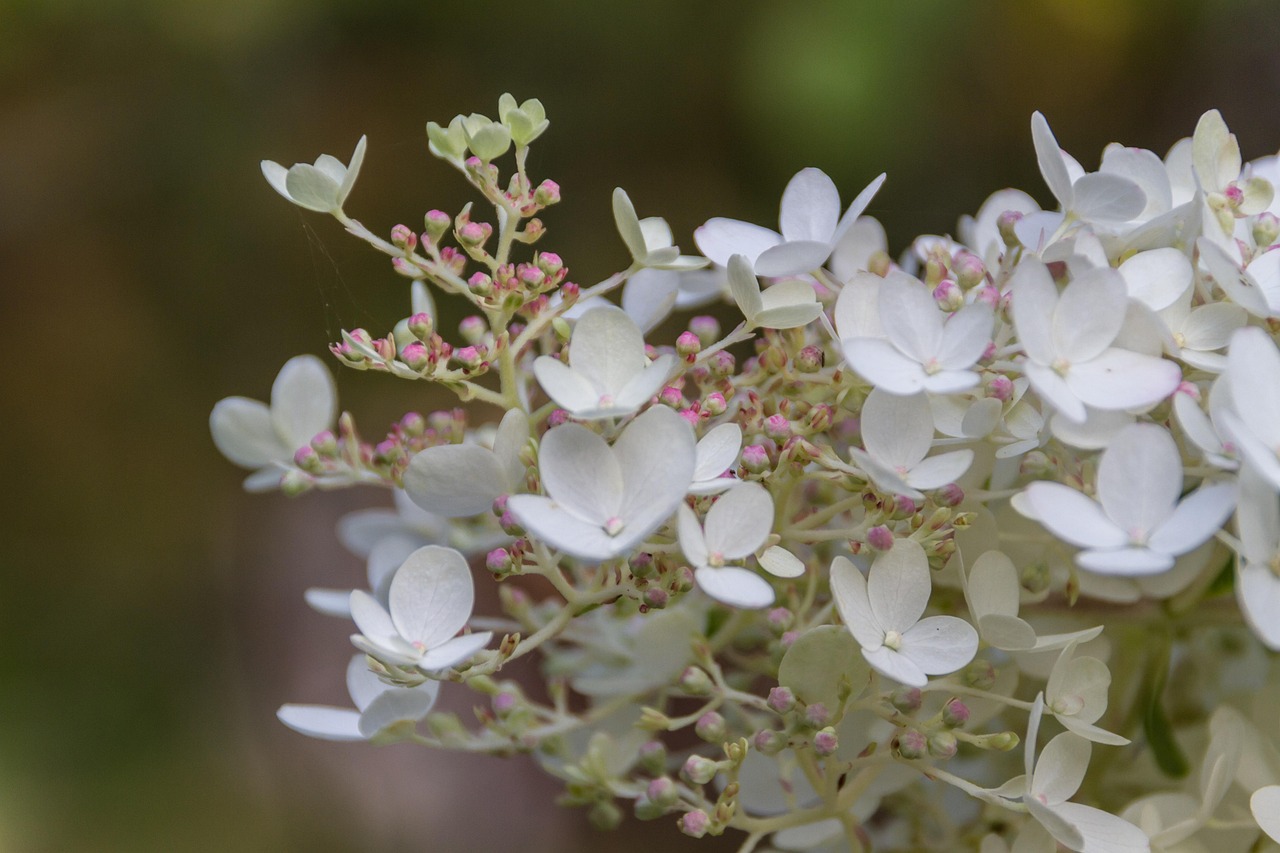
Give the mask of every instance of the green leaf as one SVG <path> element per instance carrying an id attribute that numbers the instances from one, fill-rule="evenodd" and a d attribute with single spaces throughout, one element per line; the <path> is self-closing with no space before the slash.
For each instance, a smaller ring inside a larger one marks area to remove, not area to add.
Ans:
<path id="1" fill-rule="evenodd" d="M 856 697 L 867 684 L 871 669 L 859 651 L 858 645 L 852 636 L 844 627 L 827 625 L 814 628 L 797 638 L 784 655 L 779 668 L 779 684 L 791 689 L 800 700 L 808 705 L 821 702 L 833 713 L 839 713 L 841 703 L 840 694 L 847 691 L 849 698 Z"/>

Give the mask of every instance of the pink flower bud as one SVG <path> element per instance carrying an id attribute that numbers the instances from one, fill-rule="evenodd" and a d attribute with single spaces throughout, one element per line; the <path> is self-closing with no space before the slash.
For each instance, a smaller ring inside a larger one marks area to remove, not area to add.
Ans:
<path id="1" fill-rule="evenodd" d="M 958 750 L 958 741 L 955 735 L 947 731 L 933 733 L 928 739 L 928 744 L 927 748 L 928 754 L 936 758 L 944 760 L 954 757 Z"/>
<path id="2" fill-rule="evenodd" d="M 670 595 L 666 590 L 656 587 L 651 587 L 645 590 L 644 597 L 645 605 L 651 609 L 662 610 L 670 603 Z"/>
<path id="3" fill-rule="evenodd" d="M 953 728 L 959 728 L 966 724 L 970 716 L 970 710 L 964 703 L 957 698 L 953 698 L 946 703 L 942 709 L 941 716 L 944 725 Z"/>
<path id="4" fill-rule="evenodd" d="M 727 732 L 727 726 L 724 717 L 715 711 L 710 711 L 700 716 L 695 725 L 695 732 L 701 739 L 710 743 L 717 743 L 723 741 Z"/>
<path id="5" fill-rule="evenodd" d="M 486 555 L 485 565 L 487 570 L 498 575 L 505 574 L 511 570 L 513 566 L 513 561 L 510 553 L 504 548 L 499 548 L 491 551 Z"/>
<path id="6" fill-rule="evenodd" d="M 909 517 L 915 514 L 919 508 L 913 500 L 907 497 L 899 495 L 894 497 L 894 503 L 892 515 L 894 519 L 901 519 Z"/>
<path id="7" fill-rule="evenodd" d="M 638 759 L 642 769 L 652 775 L 657 775 L 666 771 L 667 748 L 661 741 L 649 741 L 641 746 L 638 753 Z"/>
<path id="8" fill-rule="evenodd" d="M 672 408 L 680 408 L 687 404 L 680 389 L 671 386 L 667 386 L 662 389 L 659 394 L 659 401 Z"/>
<path id="9" fill-rule="evenodd" d="M 875 550 L 883 552 L 887 552 L 893 548 L 895 541 L 895 535 L 885 526 L 879 525 L 871 528 L 868 532 L 866 541 L 868 545 Z"/>
<path id="10" fill-rule="evenodd" d="M 544 206 L 548 206 L 559 202 L 561 199 L 560 187 L 555 181 L 548 179 L 541 182 L 535 191 L 534 198 L 537 204 Z"/>
<path id="11" fill-rule="evenodd" d="M 420 437 L 426 432 L 426 421 L 421 414 L 414 412 L 408 412 L 400 420 L 398 426 L 402 432 L 411 437 Z"/>
<path id="12" fill-rule="evenodd" d="M 701 838 L 706 835 L 710 823 L 710 819 L 706 812 L 699 809 L 687 812 L 679 819 L 679 826 L 682 833 L 694 838 Z"/>
<path id="13" fill-rule="evenodd" d="M 518 698 L 513 692 L 503 691 L 494 695 L 491 701 L 491 706 L 496 716 L 503 718 L 507 717 L 518 706 Z"/>
<path id="14" fill-rule="evenodd" d="M 905 760 L 917 760 L 925 757 L 928 752 L 928 740 L 922 732 L 914 729 L 907 729 L 899 734 L 896 739 L 896 747 L 898 752 Z"/>
<path id="15" fill-rule="evenodd" d="M 953 312 L 958 310 L 964 305 L 964 294 L 956 282 L 949 279 L 942 279 L 933 290 L 932 294 L 935 301 L 944 311 Z"/>
<path id="16" fill-rule="evenodd" d="M 417 235 L 407 226 L 402 224 L 398 224 L 391 229 L 390 242 L 396 247 L 407 251 L 411 251 L 416 247 L 417 241 Z"/>
<path id="17" fill-rule="evenodd" d="M 452 225 L 452 218 L 445 212 L 433 209 L 424 216 L 424 228 L 427 238 L 434 242 L 438 240 Z"/>
<path id="18" fill-rule="evenodd" d="M 976 255 L 968 251 L 960 250 L 954 257 L 952 263 L 952 272 L 961 288 L 969 289 L 984 281 L 986 276 L 986 270 L 982 260 Z"/>
<path id="19" fill-rule="evenodd" d="M 542 285 L 546 279 L 546 273 L 536 265 L 520 264 L 517 268 L 517 276 L 521 283 L 529 287 L 536 288 Z"/>
<path id="20" fill-rule="evenodd" d="M 730 353 L 724 350 L 721 350 L 713 355 L 709 360 L 708 366 L 712 376 L 718 378 L 724 378 L 730 376 L 734 373 L 736 362 L 735 357 Z"/>
<path id="21" fill-rule="evenodd" d="M 1014 228 L 1024 215 L 1017 211 L 1010 210 L 1001 213 L 997 220 L 997 228 L 1002 239 L 1007 248 L 1015 248 L 1021 245 Z"/>
<path id="22" fill-rule="evenodd" d="M 825 355 L 822 349 L 815 345 L 810 345 L 801 349 L 793 362 L 798 372 L 809 374 L 818 372 L 825 364 Z"/>
<path id="23" fill-rule="evenodd" d="M 493 280 L 488 274 L 481 272 L 475 272 L 467 281 L 468 288 L 474 294 L 478 296 L 486 296 L 493 292 Z"/>
<path id="24" fill-rule="evenodd" d="M 418 371 L 424 370 L 430 363 L 429 351 L 425 345 L 420 342 L 412 342 L 403 348 L 400 355 L 400 359 L 413 370 Z"/>
<path id="25" fill-rule="evenodd" d="M 459 325 L 459 333 L 469 344 L 477 345 L 483 341 L 484 337 L 488 330 L 486 321 L 481 317 L 477 315 L 471 315 L 463 319 Z"/>
<path id="26" fill-rule="evenodd" d="M 336 456 L 338 452 L 338 446 L 337 439 L 332 431 L 326 430 L 315 435 L 310 441 L 310 445 L 320 456 L 332 458 Z"/>
<path id="27" fill-rule="evenodd" d="M 704 399 L 702 405 L 703 410 L 713 417 L 723 414 L 727 409 L 727 403 L 723 395 L 718 392 L 713 392 Z"/>
<path id="28" fill-rule="evenodd" d="M 831 716 L 830 712 L 822 702 L 810 704 L 805 710 L 804 716 L 807 724 L 814 728 L 820 728 L 826 726 L 829 721 Z"/>
<path id="29" fill-rule="evenodd" d="M 793 710 L 796 704 L 796 698 L 793 691 L 784 686 L 776 686 L 771 689 L 768 695 L 767 702 L 770 708 L 779 714 L 785 714 Z"/>
<path id="30" fill-rule="evenodd" d="M 432 316 L 424 312 L 420 312 L 413 315 L 409 318 L 408 325 L 410 333 L 420 340 L 424 342 L 428 340 L 434 332 L 434 322 Z"/>
<path id="31" fill-rule="evenodd" d="M 697 696 L 709 695 L 714 688 L 714 683 L 706 671 L 696 666 L 690 665 L 684 669 L 678 680 L 678 687 L 688 695 Z"/>
<path id="32" fill-rule="evenodd" d="M 478 247 L 488 240 L 492 232 L 492 226 L 486 223 L 468 222 L 457 231 L 457 238 L 464 246 L 473 247 Z"/>
<path id="33" fill-rule="evenodd" d="M 890 700 L 895 708 L 905 714 L 914 714 L 922 705 L 922 692 L 919 688 L 904 686 L 896 689 L 891 695 Z"/>
<path id="34" fill-rule="evenodd" d="M 564 264 L 562 259 L 558 254 L 550 252 L 541 252 L 536 255 L 535 261 L 539 268 L 548 276 L 552 276 L 560 272 L 564 269 Z"/>
<path id="35" fill-rule="evenodd" d="M 769 469 L 771 465 L 768 454 L 764 447 L 760 445 L 749 445 L 743 448 L 741 458 L 743 467 L 750 473 L 759 474 Z"/>
<path id="36" fill-rule="evenodd" d="M 697 335 L 689 331 L 684 331 L 678 337 L 676 343 L 676 350 L 679 355 L 691 361 L 702 349 L 702 344 Z"/>
<path id="37" fill-rule="evenodd" d="M 783 633 L 779 639 L 780 645 L 784 648 L 788 648 L 800 637 L 800 632 L 794 630 L 790 630 Z"/>
<path id="38" fill-rule="evenodd" d="M 784 441 L 792 435 L 792 430 L 790 422 L 782 415 L 775 414 L 767 418 L 764 423 L 764 431 L 767 436 L 775 441 Z"/>
<path id="39" fill-rule="evenodd" d="M 474 346 L 467 346 L 454 351 L 453 355 L 453 359 L 464 368 L 470 370 L 478 368 L 483 362 L 483 354 L 480 349 Z"/>
<path id="40" fill-rule="evenodd" d="M 767 755 L 774 755 L 781 751 L 787 744 L 787 738 L 781 732 L 765 729 L 756 733 L 752 740 L 753 746 L 761 753 Z"/>
<path id="41" fill-rule="evenodd" d="M 839 747 L 839 741 L 838 736 L 834 728 L 826 727 L 817 732 L 814 737 L 813 742 L 814 751 L 821 757 L 826 757 L 835 753 Z"/>
<path id="42" fill-rule="evenodd" d="M 788 609 L 784 607 L 777 607 L 769 610 L 766 615 L 766 619 L 768 624 L 773 631 L 778 632 L 784 631 L 791 627 L 794 622 L 794 614 Z"/>
<path id="43" fill-rule="evenodd" d="M 674 805 L 679 799 L 679 790 L 673 780 L 665 776 L 660 776 L 650 781 L 646 789 L 646 795 L 651 802 L 664 808 L 668 808 Z"/>
<path id="44" fill-rule="evenodd" d="M 1014 391 L 1013 381 L 1003 374 L 991 375 L 985 383 L 986 387 L 985 391 L 986 395 L 1002 402 L 1007 402 L 1012 399 Z"/>

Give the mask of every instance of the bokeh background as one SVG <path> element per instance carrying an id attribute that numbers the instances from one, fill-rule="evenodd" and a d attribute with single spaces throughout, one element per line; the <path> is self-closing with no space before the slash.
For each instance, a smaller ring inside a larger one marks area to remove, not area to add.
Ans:
<path id="1" fill-rule="evenodd" d="M 369 491 L 286 499 L 242 494 L 239 471 L 215 454 L 206 425 L 212 403 L 230 393 L 265 398 L 278 367 L 294 353 L 321 353 L 343 326 L 387 330 L 407 309 L 405 282 L 331 221 L 290 207 L 261 180 L 258 160 L 310 161 L 324 151 L 346 159 L 360 133 L 369 134 L 369 155 L 347 210 L 378 231 L 470 200 L 462 181 L 425 153 L 424 120 L 493 109 L 501 91 L 543 99 L 553 124 L 530 159 L 534 175 L 559 180 L 566 200 L 548 213 L 546 246 L 563 254 L 578 281 L 592 283 L 625 263 L 608 211 L 611 187 L 627 187 L 643 215 L 665 214 L 688 249 L 692 227 L 716 214 L 773 224 L 781 187 L 800 166 L 819 165 L 850 197 L 882 169 L 890 179 L 873 206 L 897 252 L 917 233 L 946 233 L 994 189 L 1015 184 L 1049 201 L 1037 173 L 1027 125 L 1032 109 L 1044 110 L 1063 145 L 1091 167 L 1109 140 L 1163 151 L 1217 105 L 1251 158 L 1280 148 L 1280 12 L 1274 3 L 1098 0 L 774 3 L 767 0 L 559 0 L 534 3 L 349 0 L 0 0 L 0 274 L 3 531 L 0 542 L 0 851 L 313 851 L 626 850 L 684 841 L 667 822 L 600 837 L 578 812 L 561 810 L 529 760 L 466 759 L 403 746 L 378 748 L 310 742 L 277 724 L 273 710 L 284 701 L 344 701 L 345 627 L 303 606 L 305 586 L 355 584 L 363 568 L 336 546 L 331 525 L 344 511 L 385 501 Z M 405 411 L 440 405 L 417 386 L 350 371 L 337 376 L 342 400 L 371 434 Z"/>

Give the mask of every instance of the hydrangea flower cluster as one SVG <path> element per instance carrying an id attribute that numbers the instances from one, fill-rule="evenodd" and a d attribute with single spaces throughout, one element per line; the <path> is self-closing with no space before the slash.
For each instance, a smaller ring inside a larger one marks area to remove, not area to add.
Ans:
<path id="1" fill-rule="evenodd" d="M 744 850 L 1195 851 L 1280 850 L 1280 289 L 1280 160 L 1245 161 L 1219 113 L 1210 112 L 1165 155 L 1111 144 L 1091 172 L 1060 148 L 1042 115 L 1031 118 L 1032 148 L 1057 209 L 1043 210 L 1021 190 L 999 190 L 951 236 L 920 236 L 894 261 L 869 205 L 887 202 L 878 175 L 842 213 L 839 190 L 821 170 L 803 168 L 782 192 L 778 229 L 714 216 L 692 235 L 699 255 L 683 254 L 662 218 L 641 218 L 623 189 L 612 196 L 623 270 L 583 287 L 546 243 L 543 211 L 561 199 L 558 184 L 529 176 L 529 147 L 549 126 L 542 104 L 502 96 L 496 120 L 476 113 L 426 127 L 430 152 L 456 169 L 484 201 L 379 235 L 344 212 L 367 147 L 362 138 L 349 165 L 330 156 L 288 168 L 264 161 L 268 183 L 295 205 L 332 216 L 388 259 L 408 291 L 409 314 L 380 333 L 351 328 L 330 349 L 339 365 L 443 385 L 470 408 L 403 416 L 380 441 L 362 439 L 319 358 L 301 355 L 283 366 L 268 405 L 236 397 L 217 403 L 210 420 L 215 445 L 233 462 L 253 471 L 245 487 L 295 493 L 360 485 L 384 488 L 394 505 L 344 518 L 337 538 L 368 564 L 367 589 L 306 591 L 315 610 L 351 622 L 356 655 L 345 668 L 354 709 L 286 704 L 280 721 L 307 736 L 535 757 L 600 828 L 665 816 L 689 837 L 738 833 Z M 467 692 L 476 699 L 474 724 L 436 709 L 437 696 Z M 497 583 L 502 613 L 475 614 L 475 583 Z M 469 306 L 457 331 L 440 326 L 438 297 Z M 534 695 L 510 677 L 526 656 L 546 685 Z"/>

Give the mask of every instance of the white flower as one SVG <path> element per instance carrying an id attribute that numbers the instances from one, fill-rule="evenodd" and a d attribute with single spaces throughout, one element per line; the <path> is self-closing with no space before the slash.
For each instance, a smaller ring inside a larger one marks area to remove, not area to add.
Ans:
<path id="1" fill-rule="evenodd" d="M 539 454 L 539 473 L 546 495 L 513 495 L 506 505 L 519 523 L 533 536 L 560 550 L 585 560 L 602 561 L 629 553 L 671 517 L 687 492 L 692 479 L 696 455 L 694 435 L 688 423 L 674 411 L 661 405 L 643 412 L 628 425 L 611 448 L 602 437 L 578 424 L 565 424 L 549 430 L 542 439 Z"/>
<path id="2" fill-rule="evenodd" d="M 829 261 L 829 269 L 838 282 L 847 282 L 857 273 L 867 271 L 872 256 L 879 252 L 888 253 L 887 236 L 882 225 L 871 216 L 859 216 L 846 230 L 836 243 Z"/>
<path id="3" fill-rule="evenodd" d="M 1145 407 L 1160 401 L 1176 388 L 1182 376 L 1176 363 L 1112 346 L 1124 325 L 1128 297 L 1120 274 L 1110 269 L 1094 270 L 1077 277 L 1059 294 L 1045 265 L 1035 258 L 1024 259 L 1011 279 L 1013 321 L 1026 354 L 1024 370 L 1038 394 L 1067 418 L 1081 423 L 1086 417 L 1085 404 L 1104 410 L 1121 410 Z"/>
<path id="4" fill-rule="evenodd" d="M 277 718 L 292 730 L 314 738 L 337 741 L 366 741 L 400 723 L 414 723 L 424 718 L 434 706 L 439 690 L 439 682 L 430 680 L 411 688 L 393 686 L 384 683 L 369 670 L 365 654 L 352 656 L 347 668 L 346 681 L 355 709 L 313 705 L 287 704 L 278 709 Z"/>
<path id="5" fill-rule="evenodd" d="M 982 639 L 994 647 L 1008 651 L 1043 651 L 1063 648 L 1074 641 L 1085 641 L 1101 634 L 1102 626 L 1074 632 L 1039 636 L 1029 623 L 1018 617 L 1021 587 L 1016 569 L 1011 559 L 1004 553 L 992 550 L 980 555 L 966 576 L 961 566 L 960 575 L 968 605 Z"/>
<path id="6" fill-rule="evenodd" d="M 1236 503 L 1235 485 L 1224 483 L 1206 485 L 1180 501 L 1183 473 L 1181 458 L 1174 440 L 1162 427 L 1141 422 L 1123 429 L 1103 454 L 1097 472 L 1097 502 L 1065 484 L 1043 481 L 1031 483 L 1024 492 L 1025 502 L 1033 517 L 1058 537 L 1083 549 L 1074 559 L 1082 568 L 1107 574 L 1140 575 L 1166 571 L 1173 566 L 1175 557 L 1189 552 L 1206 541 L 1221 527 Z"/>
<path id="7" fill-rule="evenodd" d="M 1220 379 L 1211 386 L 1208 395 L 1207 414 L 1192 394 L 1180 392 L 1174 395 L 1173 406 L 1174 419 L 1185 436 L 1201 451 L 1206 462 L 1225 471 L 1235 471 L 1240 467 L 1235 445 L 1226 438 L 1227 432 L 1223 426 L 1222 414 L 1229 405 L 1229 393 L 1225 382 Z"/>
<path id="8" fill-rule="evenodd" d="M 527 416 L 519 409 L 512 409 L 501 420 L 491 450 L 476 444 L 445 445 L 425 449 L 414 456 L 404 474 L 404 488 L 413 502 L 426 511 L 447 517 L 469 516 L 490 510 L 496 498 L 518 491 L 523 482 L 525 470 L 520 454 L 530 436 Z"/>
<path id="9" fill-rule="evenodd" d="M 953 672 L 965 666 L 973 659 L 978 647 L 978 633 L 966 621 L 952 616 L 921 617 L 928 603 L 931 591 L 931 581 L 927 558 L 922 547 L 915 540 L 897 538 L 892 548 L 876 557 L 866 578 L 852 562 L 842 556 L 833 560 L 830 573 L 832 594 L 842 619 L 862 648 L 862 654 L 876 670 L 904 684 L 921 687 L 927 683 L 927 676 Z"/>
<path id="10" fill-rule="evenodd" d="M 724 423 L 710 429 L 697 443 L 695 469 L 689 490 L 689 494 L 702 495 L 716 494 L 732 487 L 741 481 L 731 476 L 724 476 L 735 463 L 740 452 L 743 438 L 741 427 L 734 423 Z"/>
<path id="11" fill-rule="evenodd" d="M 668 270 L 696 270 L 708 265 L 707 258 L 680 255 L 679 248 L 673 245 L 673 234 L 667 222 L 658 216 L 640 220 L 628 195 L 620 188 L 615 188 L 612 201 L 615 223 L 637 266 Z"/>
<path id="12" fill-rule="evenodd" d="M 971 369 L 981 356 L 990 342 L 994 316 L 990 308 L 981 304 L 967 305 L 950 316 L 940 309 L 926 285 L 905 275 L 885 278 L 880 286 L 878 304 L 881 328 L 887 340 L 870 337 L 843 339 L 841 345 L 852 368 L 878 387 L 895 394 L 908 395 L 924 390 L 941 394 L 953 393 L 977 386 L 980 376 Z"/>
<path id="13" fill-rule="evenodd" d="M 1246 472 L 1241 478 L 1242 493 L 1236 520 L 1241 547 L 1237 562 L 1238 572 L 1235 588 L 1240 609 L 1249 625 L 1264 644 L 1274 651 L 1280 651 L 1280 568 L 1280 504 L 1271 486 L 1250 472 Z"/>
<path id="14" fill-rule="evenodd" d="M 724 565 L 728 561 L 743 560 L 758 550 L 768 539 L 773 525 L 774 505 L 769 492 L 757 483 L 739 483 L 718 499 L 707 514 L 704 525 L 700 525 L 694 512 L 687 504 L 681 503 L 678 510 L 678 531 L 680 547 L 694 569 L 695 578 L 703 591 L 716 600 L 736 607 L 751 609 L 766 607 L 775 601 L 774 589 L 764 578 L 748 569 Z"/>
<path id="15" fill-rule="evenodd" d="M 245 488 L 251 491 L 265 491 L 277 486 L 285 469 L 291 467 L 295 452 L 308 444 L 318 434 L 333 427 L 337 412 L 336 389 L 331 375 L 319 358 L 306 355 L 292 358 L 282 367 L 273 384 L 270 408 L 261 402 L 241 397 L 230 397 L 217 402 L 210 416 L 210 427 L 214 443 L 224 456 L 237 465 L 258 470 L 245 481 Z"/>
<path id="16" fill-rule="evenodd" d="M 1238 330 L 1232 337 L 1228 352 L 1228 368 L 1224 375 L 1231 405 L 1221 412 L 1221 421 L 1248 465 L 1275 488 L 1280 491 L 1280 354 L 1270 336 L 1260 328 L 1251 327 Z"/>
<path id="17" fill-rule="evenodd" d="M 306 209 L 324 213 L 336 213 L 340 211 L 358 176 L 366 149 L 366 137 L 362 136 L 356 146 L 348 167 L 331 155 L 321 155 L 313 164 L 299 163 L 287 169 L 273 161 L 265 160 L 261 162 L 261 168 L 264 176 L 276 191 L 295 204 Z"/>
<path id="18" fill-rule="evenodd" d="M 813 286 L 806 280 L 792 279 L 775 283 L 762 292 L 757 278 L 745 256 L 733 255 L 728 261 L 728 277 L 731 293 L 747 321 L 747 328 L 789 329 L 806 325 L 822 314 L 822 306 L 817 300 Z"/>
<path id="19" fill-rule="evenodd" d="M 1024 755 L 1025 775 L 1014 778 L 993 793 L 1008 799 L 1020 798 L 1034 818 L 1062 845 L 1078 853 L 1143 853 L 1150 850 L 1148 838 L 1139 828 L 1116 816 L 1095 808 L 1068 801 L 1083 781 L 1091 755 L 1091 742 L 1070 732 L 1059 734 L 1048 743 L 1037 760 L 1035 754 L 1039 726 L 1044 707 L 1043 695 L 1038 695 L 1030 716 Z"/>
<path id="20" fill-rule="evenodd" d="M 491 632 L 456 636 L 470 619 L 474 603 L 474 586 L 471 572 L 463 555 L 452 549 L 431 545 L 414 551 L 396 572 L 389 589 L 387 609 L 373 597 L 359 589 L 351 593 L 351 614 L 360 633 L 352 636 L 353 644 L 366 653 L 389 664 L 416 667 L 426 672 L 436 672 L 463 662 L 485 646 L 492 638 Z"/>
<path id="21" fill-rule="evenodd" d="M 1263 251 L 1242 267 L 1238 249 L 1233 242 L 1230 251 L 1209 238 L 1200 238 L 1196 244 L 1201 262 L 1217 284 L 1231 300 L 1252 315 L 1263 319 L 1280 314 L 1280 250 Z"/>
<path id="22" fill-rule="evenodd" d="M 1110 671 L 1102 660 L 1094 657 L 1075 657 L 1075 650 L 1079 644 L 1095 637 L 1099 632 L 1082 632 L 1066 644 L 1054 664 L 1045 687 L 1044 698 L 1045 705 L 1066 728 L 1078 735 L 1094 742 L 1113 745 L 1126 745 L 1129 740 L 1093 725 L 1105 713 L 1108 703 L 1108 691 L 1111 681 Z"/>
<path id="23" fill-rule="evenodd" d="M 1259 176 L 1240 182 L 1242 161 L 1238 142 L 1217 110 L 1210 110 L 1202 115 L 1192 136 L 1192 160 L 1195 177 L 1206 196 L 1205 200 L 1225 235 L 1232 235 L 1236 217 L 1256 214 L 1266 210 L 1273 200 L 1273 188 L 1269 182 Z M 1228 202 L 1228 196 L 1238 194 L 1238 202 Z"/>
<path id="24" fill-rule="evenodd" d="M 851 448 L 849 452 L 854 463 L 882 490 L 917 500 L 923 498 L 922 490 L 936 489 L 955 481 L 968 469 L 973 459 L 973 451 L 967 449 L 949 452 L 926 459 L 934 438 L 934 422 L 927 395 L 900 396 L 875 388 L 868 396 L 862 408 L 862 437 L 865 449 Z"/>
<path id="25" fill-rule="evenodd" d="M 726 218 L 713 218 L 695 231 L 695 242 L 702 254 L 720 266 L 727 266 L 732 255 L 743 255 L 756 275 L 774 277 L 804 274 L 819 269 L 832 253 L 834 247 L 865 209 L 886 178 L 883 174 L 872 181 L 854 200 L 841 217 L 838 189 L 826 174 L 815 168 L 807 168 L 796 174 L 784 190 L 780 210 L 780 233 L 753 224 Z"/>
<path id="26" fill-rule="evenodd" d="M 675 363 L 675 355 L 664 355 L 647 364 L 643 336 L 635 323 L 622 309 L 612 306 L 603 306 L 589 311 L 577 321 L 570 340 L 568 364 L 550 356 L 541 356 L 534 361 L 533 372 L 548 395 L 575 418 L 589 420 L 623 416 L 636 411 L 660 390 Z"/>

